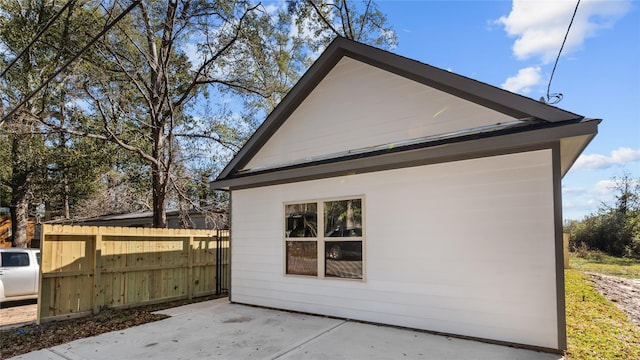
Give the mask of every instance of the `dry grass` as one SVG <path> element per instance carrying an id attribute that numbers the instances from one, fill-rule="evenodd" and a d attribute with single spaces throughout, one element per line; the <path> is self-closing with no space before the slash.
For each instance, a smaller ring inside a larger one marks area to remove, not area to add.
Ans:
<path id="1" fill-rule="evenodd" d="M 571 268 L 586 272 L 592 272 L 601 274 L 636 279 L 640 279 L 640 260 L 634 259 L 613 257 L 597 251 L 583 251 L 578 254 L 572 252 L 569 259 Z"/>

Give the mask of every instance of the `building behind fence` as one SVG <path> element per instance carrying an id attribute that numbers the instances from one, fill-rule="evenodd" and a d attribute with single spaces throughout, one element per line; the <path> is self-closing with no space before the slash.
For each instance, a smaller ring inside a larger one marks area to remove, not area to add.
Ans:
<path id="1" fill-rule="evenodd" d="M 94 313 L 105 307 L 118 308 L 224 293 L 229 290 L 229 236 L 227 230 L 194 230 L 43 225 L 41 239 L 41 278 L 38 305 L 38 321 L 43 322 Z"/>

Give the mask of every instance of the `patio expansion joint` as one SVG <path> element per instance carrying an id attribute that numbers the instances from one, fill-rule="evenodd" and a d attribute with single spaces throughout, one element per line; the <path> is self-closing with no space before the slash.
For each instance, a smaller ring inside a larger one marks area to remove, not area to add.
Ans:
<path id="1" fill-rule="evenodd" d="M 343 320 L 338 323 L 321 332 L 294 345 L 289 348 L 282 351 L 274 355 L 271 359 L 273 360 L 278 359 L 295 350 L 319 338 L 341 326 L 347 323 L 349 320 Z"/>
<path id="2" fill-rule="evenodd" d="M 72 354 L 66 354 L 66 355 L 52 348 L 49 348 L 45 350 L 47 350 L 52 353 L 58 356 L 62 359 L 69 360 L 86 360 L 86 359 L 82 357 L 78 357 Z M 72 355 L 71 357 L 67 355 Z M 67 344 L 62 344 L 65 345 Z"/>

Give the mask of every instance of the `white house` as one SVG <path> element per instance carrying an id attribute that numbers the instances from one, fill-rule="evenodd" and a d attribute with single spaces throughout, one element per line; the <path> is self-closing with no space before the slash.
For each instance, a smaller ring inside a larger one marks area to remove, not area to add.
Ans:
<path id="1" fill-rule="evenodd" d="M 599 122 L 459 75 L 340 37 L 333 42 L 278 106 L 210 186 L 231 191 L 232 274 L 230 300 L 235 302 L 407 327 L 553 351 L 566 349 L 562 232 L 561 179 L 597 132 Z"/>

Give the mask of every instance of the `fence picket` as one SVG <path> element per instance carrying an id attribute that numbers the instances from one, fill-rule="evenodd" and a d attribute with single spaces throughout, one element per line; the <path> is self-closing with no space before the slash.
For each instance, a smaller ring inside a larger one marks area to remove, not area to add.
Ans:
<path id="1" fill-rule="evenodd" d="M 104 307 L 129 307 L 178 299 L 185 299 L 228 291 L 228 273 L 229 241 L 215 241 L 219 237 L 228 237 L 228 232 L 216 230 L 200 230 L 164 229 L 43 225 L 41 233 L 41 285 L 38 302 L 38 323 L 95 313 Z M 213 259 L 208 253 L 213 250 Z M 218 249 L 221 243 L 226 244 Z"/>

